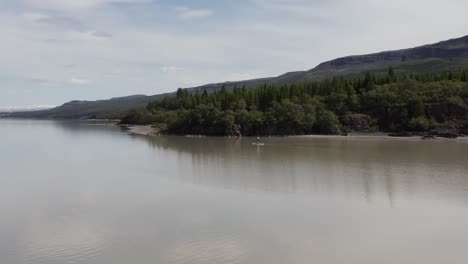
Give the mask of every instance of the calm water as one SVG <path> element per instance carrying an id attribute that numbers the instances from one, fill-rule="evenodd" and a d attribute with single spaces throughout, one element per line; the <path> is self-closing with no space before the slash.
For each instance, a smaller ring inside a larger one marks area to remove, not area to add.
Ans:
<path id="1" fill-rule="evenodd" d="M 116 127 L 86 123 L 14 120 L 0 120 L 0 263 L 11 264 L 24 263 L 45 264 L 84 263 L 88 264 L 169 263 L 252 263 L 264 264 L 305 263 L 335 264 L 348 263 L 373 264 L 378 263 L 413 264 L 468 263 L 468 141 L 423 142 L 419 141 L 336 138 L 284 138 L 266 139 L 263 147 L 251 146 L 252 139 L 199 139 L 175 137 L 156 137 L 130 136 Z"/>

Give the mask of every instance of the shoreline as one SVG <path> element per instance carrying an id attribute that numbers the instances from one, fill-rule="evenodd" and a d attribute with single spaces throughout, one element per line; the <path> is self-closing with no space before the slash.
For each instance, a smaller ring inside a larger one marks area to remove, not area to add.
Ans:
<path id="1" fill-rule="evenodd" d="M 454 141 L 452 142 L 459 141 L 468 141 L 468 137 L 461 136 L 457 138 L 453 138 L 437 137 L 429 139 L 424 139 L 420 136 L 411 136 L 407 137 L 397 136 L 391 136 L 387 134 L 383 133 L 358 134 L 350 133 L 350 134 L 346 136 L 334 135 L 308 135 L 288 136 L 295 138 L 338 138 L 336 139 L 342 138 L 344 139 L 348 138 L 355 139 L 366 139 L 373 140 L 371 139 L 386 140 L 397 140 L 420 141 Z"/>
<path id="2" fill-rule="evenodd" d="M 119 126 L 123 128 L 128 131 L 129 134 L 137 135 L 154 136 L 158 134 L 156 129 L 150 125 L 122 125 L 116 124 Z"/>
<path id="3" fill-rule="evenodd" d="M 348 138 L 357 139 L 373 139 L 388 140 L 392 139 L 399 140 L 405 140 L 438 141 L 468 141 L 468 135 L 461 135 L 457 138 L 438 137 L 427 139 L 422 139 L 421 136 L 392 136 L 388 133 L 382 132 L 376 132 L 368 133 L 356 132 L 354 133 L 350 133 L 346 136 L 342 135 L 321 135 L 317 134 L 303 135 L 284 135 L 262 136 L 262 138 L 329 138 L 344 139 Z M 118 119 L 85 119 L 83 120 L 72 120 L 75 121 L 85 121 L 102 125 L 98 123 L 101 122 L 109 123 L 106 125 L 115 125 L 120 127 L 125 130 L 130 134 L 136 135 L 153 136 L 157 136 L 161 135 L 158 130 L 151 125 L 135 125 L 121 124 L 117 123 Z M 206 138 L 210 137 L 225 138 L 235 138 L 237 137 L 219 136 L 195 135 L 166 135 L 169 136 L 175 136 L 195 138 Z M 1 119 L 10 119 L 25 120 L 31 118 L 19 118 L 1 117 Z M 33 120 L 51 120 L 66 121 L 66 119 L 38 119 L 34 118 Z M 256 136 L 244 136 L 247 138 L 252 138 Z"/>
<path id="4" fill-rule="evenodd" d="M 381 132 L 377 132 L 375 133 L 351 133 L 347 136 L 337 135 L 297 135 L 275 136 L 263 136 L 262 138 L 324 138 L 329 138 L 344 139 L 348 138 L 357 139 L 374 139 L 387 140 L 391 139 L 400 140 L 407 140 L 436 141 L 447 141 L 468 140 L 468 137 L 459 137 L 455 139 L 445 138 L 441 137 L 437 137 L 433 139 L 424 140 L 419 136 L 402 137 L 394 136 L 390 136 L 389 134 Z M 160 135 L 156 129 L 150 125 L 119 125 L 127 130 L 129 134 L 137 135 L 152 136 L 156 136 Z M 175 136 L 195 138 L 206 138 L 212 136 L 198 135 L 175 135 Z M 224 136 L 219 136 L 219 138 L 231 138 Z M 253 138 L 247 136 L 245 138 Z"/>

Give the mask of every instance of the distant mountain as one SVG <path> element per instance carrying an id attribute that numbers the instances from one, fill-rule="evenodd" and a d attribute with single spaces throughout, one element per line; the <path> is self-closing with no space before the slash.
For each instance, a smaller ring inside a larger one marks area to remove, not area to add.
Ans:
<path id="1" fill-rule="evenodd" d="M 4 107 L 0 107 L 0 113 L 23 112 L 34 111 L 45 110 L 49 109 L 54 108 L 54 106 L 42 105 L 34 105 L 32 106 L 20 106 Z"/>
<path id="2" fill-rule="evenodd" d="M 123 116 L 129 110 L 145 106 L 148 102 L 160 99 L 171 94 L 162 94 L 160 95 L 149 96 L 143 95 L 134 95 L 130 96 L 113 98 L 108 100 L 88 101 L 72 101 L 51 109 L 38 111 L 18 112 L 8 114 L 9 117 L 34 118 L 74 119 L 117 119 Z"/>
<path id="3" fill-rule="evenodd" d="M 416 74 L 427 73 L 434 73 L 448 71 L 454 71 L 468 68 L 468 36 L 460 38 L 454 39 L 408 49 L 381 52 L 373 54 L 344 57 L 322 63 L 313 69 L 306 71 L 291 72 L 275 77 L 229 82 L 209 84 L 196 87 L 186 88 L 192 92 L 215 91 L 223 88 L 230 89 L 237 87 L 253 88 L 266 83 L 274 85 L 320 80 L 336 76 L 352 77 L 362 75 L 367 72 L 380 73 L 386 73 L 391 65 L 397 74 L 410 73 Z M 52 109 L 43 111 L 16 113 L 10 116 L 21 117 L 50 118 L 117 118 L 130 109 L 144 106 L 150 101 L 173 95 L 173 93 L 151 96 L 138 95 L 97 101 L 73 101 Z"/>
<path id="4" fill-rule="evenodd" d="M 366 72 L 381 73 L 386 73 L 391 65 L 395 69 L 396 73 L 411 73 L 415 74 L 428 73 L 434 73 L 448 71 L 454 71 L 468 68 L 468 36 L 463 37 L 408 49 L 389 51 L 371 54 L 344 57 L 322 63 L 313 69 L 306 71 L 291 72 L 275 77 L 232 82 L 209 84 L 197 87 L 190 88 L 196 90 L 219 90 L 223 87 L 227 89 L 231 89 L 235 87 L 239 88 L 244 86 L 248 88 L 256 87 L 264 83 L 271 84 L 284 84 L 317 80 L 321 80 L 337 76 L 351 77 L 365 74 Z"/>

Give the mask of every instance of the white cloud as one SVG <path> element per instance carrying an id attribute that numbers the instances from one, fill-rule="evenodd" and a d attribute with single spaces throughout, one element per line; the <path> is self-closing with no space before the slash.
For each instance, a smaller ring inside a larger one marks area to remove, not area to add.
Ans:
<path id="1" fill-rule="evenodd" d="M 56 107 L 55 105 L 49 105 L 43 104 L 45 105 L 36 105 L 18 106 L 1 106 L 0 108 L 0 112 L 5 112 L 24 111 L 39 110 L 48 109 Z"/>
<path id="2" fill-rule="evenodd" d="M 58 83 L 45 80 L 46 81 L 39 82 L 39 85 L 45 87 L 57 87 L 59 84 Z"/>
<path id="3" fill-rule="evenodd" d="M 197 18 L 201 18 L 211 16 L 213 13 L 213 11 L 208 9 L 193 9 L 186 7 L 177 7 L 176 9 L 179 13 L 179 17 L 183 19 Z"/>
<path id="4" fill-rule="evenodd" d="M 177 88 L 209 83 L 278 75 L 288 71 L 309 69 L 323 61 L 346 55 L 367 53 L 390 49 L 404 48 L 461 36 L 468 33 L 468 25 L 465 20 L 468 2 L 456 0 L 439 1 L 435 0 L 394 1 L 376 0 L 333 0 L 329 1 L 287 0 L 247 0 L 238 5 L 234 0 L 229 10 L 203 2 L 206 6 L 199 6 L 195 0 L 190 7 L 175 7 L 172 1 L 160 0 L 148 5 L 122 5 L 110 7 L 107 3 L 116 2 L 136 3 L 129 0 L 1 0 L 11 2 L 17 9 L 0 9 L 0 32 L 2 36 L 0 54 L 1 105 L 29 105 L 38 101 L 55 104 L 75 99 L 97 99 L 138 93 L 153 94 L 172 91 Z M 18 91 L 31 87 L 31 93 L 26 97 Z M 83 85 L 78 89 L 55 89 L 72 85 Z M 193 23 L 204 17 L 209 18 L 210 23 Z M 38 77 L 47 81 L 32 82 L 30 77 Z M 19 1 L 27 5 L 18 5 Z"/>
<path id="5" fill-rule="evenodd" d="M 105 4 L 114 3 L 136 3 L 147 2 L 150 0 L 19 0 L 21 1 L 29 6 L 44 9 L 60 10 L 75 9 L 83 9 L 90 8 Z"/>
<path id="6" fill-rule="evenodd" d="M 86 79 L 73 77 L 73 78 L 70 79 L 70 83 L 80 85 L 85 85 L 90 83 L 90 80 Z"/>
<path id="7" fill-rule="evenodd" d="M 181 67 L 171 66 L 164 66 L 162 67 L 161 68 L 161 72 L 164 73 L 172 74 L 173 73 L 177 73 L 184 70 L 185 69 Z"/>
<path id="8" fill-rule="evenodd" d="M 41 78 L 29 78 L 29 82 L 30 81 L 36 85 L 38 85 L 44 87 L 57 87 L 59 84 L 59 82 L 45 79 Z M 28 91 L 32 91 L 32 89 L 25 89 Z"/>

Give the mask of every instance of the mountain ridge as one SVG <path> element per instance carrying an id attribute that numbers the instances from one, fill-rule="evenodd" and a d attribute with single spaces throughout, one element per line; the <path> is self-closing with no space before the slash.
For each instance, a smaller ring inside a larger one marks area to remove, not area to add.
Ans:
<path id="1" fill-rule="evenodd" d="M 253 88 L 266 84 L 271 85 L 277 85 L 321 80 L 338 76 L 348 77 L 359 76 L 369 72 L 380 74 L 386 73 L 389 67 L 393 67 L 397 74 L 419 74 L 461 70 L 468 68 L 468 35 L 461 37 L 419 46 L 412 48 L 384 51 L 370 54 L 346 56 L 324 62 L 309 70 L 288 72 L 275 77 L 270 77 L 238 81 L 232 81 L 217 83 L 212 83 L 194 87 L 183 88 L 195 93 L 204 91 L 211 92 L 223 89 L 231 89 L 244 87 Z M 12 117 L 47 118 L 71 118 L 76 119 L 99 118 L 117 118 L 132 109 L 142 107 L 151 101 L 174 95 L 175 92 L 150 96 L 142 95 L 134 95 L 112 98 L 107 100 L 89 101 L 72 101 L 52 109 L 29 112 L 17 112 L 8 115 Z"/>
<path id="2" fill-rule="evenodd" d="M 427 44 L 411 48 L 384 51 L 361 55 L 354 55 L 346 56 L 323 62 L 311 69 L 304 71 L 298 71 L 288 72 L 275 77 L 271 77 L 238 81 L 225 82 L 208 84 L 196 87 L 186 88 L 189 89 L 199 89 L 203 87 L 207 87 L 219 89 L 223 86 L 228 89 L 245 85 L 248 89 L 255 85 L 260 81 L 269 84 L 285 84 L 293 82 L 302 82 L 316 80 L 321 80 L 336 76 L 348 76 L 358 74 L 363 74 L 368 71 L 377 72 L 386 72 L 390 66 L 403 73 L 409 68 L 413 68 L 412 73 L 421 73 L 434 72 L 446 70 L 458 70 L 461 66 L 468 67 L 468 35 L 458 38 L 454 38 L 432 44 Z M 413 64 L 418 61 L 418 66 L 428 66 L 419 71 Z M 462 58 L 463 62 L 454 62 L 453 59 Z M 437 67 L 431 67 L 427 64 L 436 64 Z M 444 67 L 447 63 L 452 64 L 452 66 Z"/>

